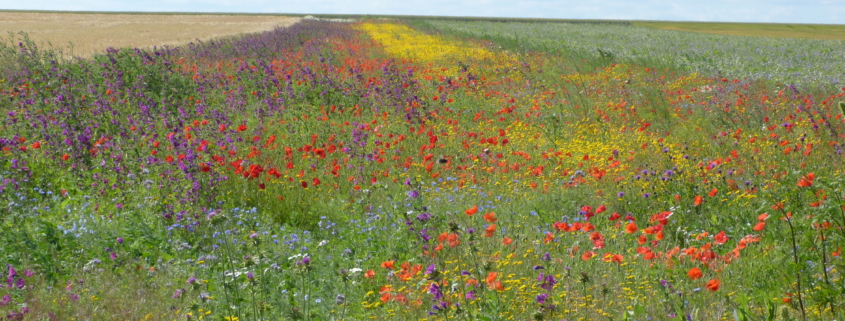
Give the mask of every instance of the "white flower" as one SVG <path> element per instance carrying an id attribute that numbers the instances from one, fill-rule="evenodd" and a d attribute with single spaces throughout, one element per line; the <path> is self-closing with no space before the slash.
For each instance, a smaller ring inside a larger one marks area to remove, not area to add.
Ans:
<path id="1" fill-rule="evenodd" d="M 319 242 L 318 247 L 320 247 L 324 246 L 328 244 L 328 241 L 327 240 L 323 240 Z"/>
<path id="2" fill-rule="evenodd" d="M 230 277 L 233 276 L 237 278 L 238 277 L 244 273 L 240 271 L 229 272 L 231 271 L 224 271 L 224 276 Z"/>

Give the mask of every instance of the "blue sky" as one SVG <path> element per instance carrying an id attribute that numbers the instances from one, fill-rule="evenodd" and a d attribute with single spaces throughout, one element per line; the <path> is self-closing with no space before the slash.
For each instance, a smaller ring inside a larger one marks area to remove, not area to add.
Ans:
<path id="1" fill-rule="evenodd" d="M 156 0 L 139 1 L 119 0 L 114 1 L 98 0 L 0 0 L 0 9 L 92 11 L 149 11 L 216 12 L 289 13 L 433 15 L 446 16 L 526 17 L 537 18 L 608 19 L 699 21 L 764 22 L 845 24 L 845 0 L 788 1 L 782 0 L 647 0 L 633 1 L 611 0 L 473 0 L 466 1 L 446 0 L 359 0 L 355 1 L 329 0 Z"/>

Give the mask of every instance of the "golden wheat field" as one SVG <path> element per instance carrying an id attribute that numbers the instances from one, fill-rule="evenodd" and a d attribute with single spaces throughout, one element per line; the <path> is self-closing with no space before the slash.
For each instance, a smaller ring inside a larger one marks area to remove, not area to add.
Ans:
<path id="1" fill-rule="evenodd" d="M 85 13 L 0 12 L 0 37 L 7 41 L 12 33 L 25 32 L 39 45 L 51 44 L 55 47 L 65 48 L 67 54 L 72 43 L 72 55 L 77 56 L 88 56 L 103 51 L 109 47 L 137 47 L 142 48 L 185 43 L 198 39 L 203 40 L 246 33 L 269 30 L 276 26 L 288 26 L 300 20 L 296 17 L 245 15 L 193 15 L 171 14 L 129 14 Z"/>

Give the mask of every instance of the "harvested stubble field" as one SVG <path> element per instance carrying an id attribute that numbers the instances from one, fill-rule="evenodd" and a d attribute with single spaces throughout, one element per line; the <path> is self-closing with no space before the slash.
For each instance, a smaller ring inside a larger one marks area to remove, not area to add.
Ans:
<path id="1" fill-rule="evenodd" d="M 16 40 L 20 31 L 26 32 L 37 45 L 50 43 L 55 47 L 68 49 L 73 43 L 73 55 L 86 57 L 103 52 L 109 47 L 119 48 L 128 47 L 149 48 L 156 46 L 183 44 L 198 39 L 202 40 L 270 30 L 277 26 L 288 26 L 297 22 L 301 18 L 284 16 L 260 15 L 201 15 L 179 14 L 131 14 L 20 12 L 0 12 L 0 38 L 9 39 L 9 32 L 15 33 Z"/>

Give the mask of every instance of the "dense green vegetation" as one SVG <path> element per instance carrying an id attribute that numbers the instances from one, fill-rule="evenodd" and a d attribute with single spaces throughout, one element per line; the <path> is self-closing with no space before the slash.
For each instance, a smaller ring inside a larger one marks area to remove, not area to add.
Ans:
<path id="1" fill-rule="evenodd" d="M 344 320 L 377 319 L 555 320 L 564 319 L 749 320 L 842 319 L 845 291 L 841 245 L 845 237 L 842 91 L 828 82 L 838 64 L 838 42 L 713 36 L 620 25 L 436 21 L 386 22 L 380 20 L 361 23 L 307 21 L 276 31 L 155 50 L 112 49 L 91 59 L 67 61 L 26 41 L 2 46 L 0 161 L 0 250 L 8 280 L 0 290 L 0 315 L 10 320 Z M 809 57 L 831 58 L 809 66 L 797 52 L 744 57 L 753 48 L 787 48 L 794 45 Z"/>

